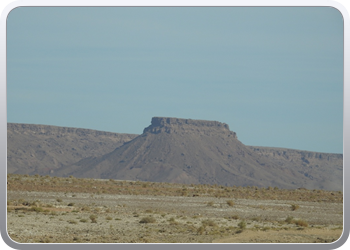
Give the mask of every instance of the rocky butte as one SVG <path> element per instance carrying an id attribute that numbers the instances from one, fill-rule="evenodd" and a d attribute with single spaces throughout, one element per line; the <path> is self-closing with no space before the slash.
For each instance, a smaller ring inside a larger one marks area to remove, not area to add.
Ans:
<path id="1" fill-rule="evenodd" d="M 290 188 L 318 188 L 338 190 L 342 190 L 342 155 L 337 155 L 333 158 L 334 154 L 323 155 L 328 159 L 327 165 L 319 157 L 315 159 L 316 154 L 309 154 L 310 158 L 302 151 L 246 146 L 238 140 L 235 132 L 230 131 L 229 126 L 224 123 L 213 121 L 158 117 L 153 117 L 150 126 L 146 127 L 142 134 L 116 148 L 112 151 L 98 157 L 94 156 L 85 158 L 74 164 L 63 167 L 56 171 L 54 175 L 63 176 L 73 175 L 77 177 L 96 178 L 105 178 L 159 182 L 194 183 L 227 185 Z"/>
<path id="2" fill-rule="evenodd" d="M 227 134 L 228 137 L 233 136 L 235 139 L 237 134 L 229 130 L 228 124 L 215 121 L 199 120 L 185 119 L 173 118 L 153 117 L 151 121 L 151 125 L 145 128 L 143 133 L 153 133 L 155 134 L 163 132 L 168 133 L 203 133 L 208 135 L 220 133 Z"/>

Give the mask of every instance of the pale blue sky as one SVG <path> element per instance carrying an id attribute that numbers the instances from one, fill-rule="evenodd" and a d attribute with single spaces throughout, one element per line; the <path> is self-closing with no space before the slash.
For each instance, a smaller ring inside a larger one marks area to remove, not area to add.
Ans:
<path id="1" fill-rule="evenodd" d="M 342 153 L 343 93 L 343 20 L 340 12 L 333 8 L 323 7 L 246 7 L 197 7 L 193 8 L 175 7 L 168 8 L 84 7 L 20 7 L 10 12 L 7 21 L 7 86 L 8 122 L 41 124 L 85 128 L 122 133 L 142 133 L 144 127 L 149 126 L 152 116 L 159 116 L 211 120 L 215 120 L 229 124 L 231 130 L 236 132 L 240 141 L 247 145 L 282 147 L 323 152 Z"/>

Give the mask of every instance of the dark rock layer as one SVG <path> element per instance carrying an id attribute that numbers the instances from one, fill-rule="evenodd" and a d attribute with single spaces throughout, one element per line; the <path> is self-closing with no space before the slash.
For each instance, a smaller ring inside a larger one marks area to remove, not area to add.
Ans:
<path id="1" fill-rule="evenodd" d="M 172 133 L 204 133 L 208 135 L 211 133 L 218 133 L 227 134 L 227 136 L 231 136 L 236 138 L 236 133 L 229 130 L 228 124 L 215 121 L 199 120 L 173 118 L 157 117 L 153 117 L 151 121 L 151 125 L 145 128 L 143 133 L 152 133 L 156 134 L 161 132 Z"/>

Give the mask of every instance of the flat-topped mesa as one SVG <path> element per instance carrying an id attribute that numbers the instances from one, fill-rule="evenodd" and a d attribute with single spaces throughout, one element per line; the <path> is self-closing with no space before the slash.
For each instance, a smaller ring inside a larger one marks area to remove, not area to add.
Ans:
<path id="1" fill-rule="evenodd" d="M 172 125 L 191 125 L 200 127 L 204 126 L 205 127 L 219 127 L 217 128 L 223 127 L 229 130 L 229 128 L 228 124 L 223 123 L 215 121 L 199 120 L 188 119 L 176 118 L 157 117 L 153 117 L 151 123 L 154 126 L 160 126 L 160 127 Z"/>
<path id="2" fill-rule="evenodd" d="M 228 124 L 215 121 L 202 120 L 184 119 L 179 118 L 159 117 L 153 117 L 151 121 L 151 125 L 144 129 L 143 133 L 149 132 L 150 133 L 157 133 L 164 132 L 168 133 L 177 132 L 204 132 L 205 134 L 209 134 L 206 132 L 218 132 L 227 134 L 236 138 L 236 133 L 229 130 Z"/>

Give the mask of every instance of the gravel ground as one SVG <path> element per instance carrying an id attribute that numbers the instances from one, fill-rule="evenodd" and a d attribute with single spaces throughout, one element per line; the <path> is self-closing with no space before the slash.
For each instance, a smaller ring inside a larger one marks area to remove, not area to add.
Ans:
<path id="1" fill-rule="evenodd" d="M 138 242 L 270 242 L 327 242 L 336 241 L 342 233 L 343 217 L 343 203 L 306 202 L 300 201 L 296 202 L 299 207 L 296 211 L 291 211 L 291 205 L 295 202 L 287 201 L 240 199 L 233 199 L 233 206 L 228 206 L 226 198 L 167 196 L 133 195 L 122 195 L 75 193 L 8 191 L 8 205 L 7 228 L 9 236 L 16 242 L 41 242 L 45 243 L 54 242 L 117 242 L 121 243 Z M 308 227 L 303 227 L 284 222 L 288 216 L 292 216 L 296 220 L 302 220 L 308 222 Z M 145 217 L 154 218 L 155 222 L 151 223 L 139 223 Z M 43 208 L 38 211 L 30 211 L 35 201 L 38 208 Z M 245 222 L 247 227 L 239 226 L 241 222 Z M 90 216 L 96 216 L 96 221 L 91 220 Z M 23 206 L 23 200 L 31 205 Z"/>

